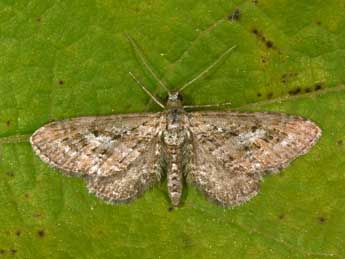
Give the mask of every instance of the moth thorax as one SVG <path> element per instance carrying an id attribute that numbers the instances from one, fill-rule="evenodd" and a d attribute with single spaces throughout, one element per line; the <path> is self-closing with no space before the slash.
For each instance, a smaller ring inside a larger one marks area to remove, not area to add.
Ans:
<path id="1" fill-rule="evenodd" d="M 169 146 L 181 146 L 185 141 L 185 134 L 182 133 L 184 132 L 174 131 L 165 131 L 163 137 L 164 143 Z"/>

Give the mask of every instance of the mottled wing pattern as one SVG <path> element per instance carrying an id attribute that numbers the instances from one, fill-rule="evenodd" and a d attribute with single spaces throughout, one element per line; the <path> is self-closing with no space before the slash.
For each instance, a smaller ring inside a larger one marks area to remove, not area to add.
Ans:
<path id="1" fill-rule="evenodd" d="M 158 135 L 162 128 L 161 113 L 137 114 L 91 117 L 82 117 L 49 123 L 36 131 L 31 137 L 30 141 L 37 155 L 50 165 L 62 170 L 70 175 L 79 175 L 84 176 L 88 183 L 88 188 L 102 198 L 109 201 L 118 202 L 124 202 L 134 199 L 152 184 L 160 179 L 159 165 L 160 155 L 160 145 Z"/>
<path id="2" fill-rule="evenodd" d="M 314 123 L 301 117 L 277 113 L 259 112 L 251 113 L 229 112 L 195 112 L 189 114 L 190 128 L 193 137 L 191 163 L 187 180 L 194 184 L 211 199 L 225 206 L 232 206 L 237 205 L 248 200 L 257 194 L 261 177 L 267 172 L 277 172 L 288 165 L 292 160 L 308 151 L 321 135 L 321 129 Z"/>

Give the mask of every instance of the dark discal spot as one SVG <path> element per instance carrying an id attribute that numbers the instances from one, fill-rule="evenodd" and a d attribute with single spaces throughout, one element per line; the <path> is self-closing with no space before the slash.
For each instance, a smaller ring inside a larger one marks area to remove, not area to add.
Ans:
<path id="1" fill-rule="evenodd" d="M 343 144 L 343 140 L 338 140 L 337 143 L 338 145 L 342 145 Z"/>
<path id="2" fill-rule="evenodd" d="M 296 95 L 300 93 L 301 92 L 301 88 L 300 87 L 296 87 L 295 89 L 289 91 L 289 94 L 292 95 Z"/>
<path id="3" fill-rule="evenodd" d="M 325 218 L 322 216 L 321 215 L 318 219 L 320 224 L 324 224 L 326 222 L 326 218 Z"/>
<path id="4" fill-rule="evenodd" d="M 322 83 L 318 82 L 320 83 L 316 83 L 314 86 L 314 90 L 317 91 L 322 89 Z"/>
<path id="5" fill-rule="evenodd" d="M 101 133 L 97 130 L 93 130 L 92 133 L 95 137 L 98 137 L 100 134 Z"/>
<path id="6" fill-rule="evenodd" d="M 15 255 L 17 253 L 17 249 L 12 248 L 10 251 L 12 255 Z"/>
<path id="7" fill-rule="evenodd" d="M 307 87 L 307 89 L 306 87 L 304 91 L 307 93 L 311 92 L 311 88 Z"/>
<path id="8" fill-rule="evenodd" d="M 271 92 L 270 91 L 267 95 L 267 98 L 270 99 L 273 97 L 273 93 Z"/>
<path id="9" fill-rule="evenodd" d="M 11 126 L 11 121 L 9 120 L 6 121 L 6 126 L 9 127 Z"/>
<path id="10" fill-rule="evenodd" d="M 59 80 L 59 84 L 62 85 L 64 84 L 64 81 L 63 80 Z"/>
<path id="11" fill-rule="evenodd" d="M 17 237 L 18 235 L 18 238 L 21 234 L 21 231 L 19 230 L 18 229 L 15 233 Z"/>
<path id="12" fill-rule="evenodd" d="M 230 134 L 231 136 L 235 136 L 235 137 L 239 135 L 239 133 L 237 132 L 231 131 Z"/>
<path id="13" fill-rule="evenodd" d="M 257 94 L 257 97 L 261 97 L 262 95 L 259 91 Z"/>
<path id="14" fill-rule="evenodd" d="M 232 14 L 228 16 L 228 19 L 232 21 L 236 21 L 240 19 L 241 14 L 239 9 L 235 9 L 233 13 Z"/>
<path id="15" fill-rule="evenodd" d="M 282 213 L 278 215 L 278 218 L 281 220 L 285 218 L 285 214 Z"/>
<path id="16" fill-rule="evenodd" d="M 13 177 L 16 175 L 11 171 L 7 172 L 6 171 L 6 175 L 9 177 Z"/>
<path id="17" fill-rule="evenodd" d="M 251 127 L 251 131 L 254 132 L 259 128 L 255 125 Z"/>
<path id="18" fill-rule="evenodd" d="M 41 230 L 37 231 L 37 233 L 38 237 L 43 238 L 45 235 L 45 231 L 44 230 Z"/>

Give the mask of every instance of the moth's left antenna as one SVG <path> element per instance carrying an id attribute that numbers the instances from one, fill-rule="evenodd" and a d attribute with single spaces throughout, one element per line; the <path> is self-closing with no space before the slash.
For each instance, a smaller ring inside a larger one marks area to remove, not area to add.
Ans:
<path id="1" fill-rule="evenodd" d="M 154 97 L 146 87 L 134 76 L 132 72 L 129 72 L 129 74 L 140 87 L 153 99 L 153 101 L 157 103 L 160 107 L 164 109 L 165 107 L 158 99 Z"/>
<path id="2" fill-rule="evenodd" d="M 158 77 L 148 63 L 144 56 L 142 52 L 136 43 L 130 36 L 128 33 L 124 33 L 131 44 L 136 53 L 139 57 L 142 62 L 146 68 L 150 73 L 156 80 L 162 88 L 163 88 L 167 91 L 169 95 L 171 94 L 168 88 L 164 82 L 160 79 Z"/>

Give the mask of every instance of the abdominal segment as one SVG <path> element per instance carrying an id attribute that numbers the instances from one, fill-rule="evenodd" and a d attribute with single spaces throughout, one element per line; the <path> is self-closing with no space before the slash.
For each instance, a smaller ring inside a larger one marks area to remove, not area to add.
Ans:
<path id="1" fill-rule="evenodd" d="M 168 191 L 171 202 L 173 206 L 178 206 L 181 200 L 182 193 L 183 189 L 183 183 L 182 162 L 180 149 L 171 148 L 168 153 L 167 174 L 167 183 Z"/>

